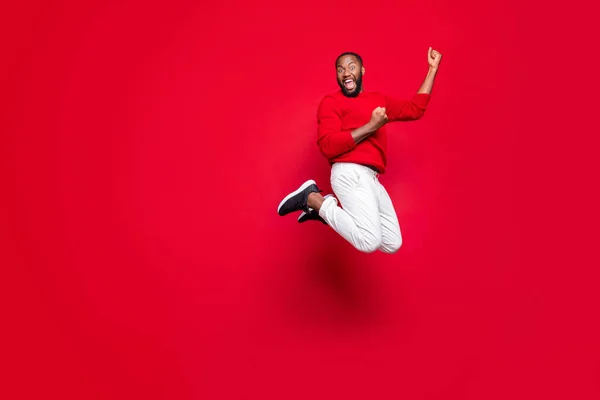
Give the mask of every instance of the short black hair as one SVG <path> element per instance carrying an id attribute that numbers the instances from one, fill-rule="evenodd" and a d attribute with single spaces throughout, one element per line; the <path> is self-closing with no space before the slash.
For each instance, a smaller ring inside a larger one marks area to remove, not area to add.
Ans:
<path id="1" fill-rule="evenodd" d="M 363 62 L 362 58 L 359 54 L 352 52 L 344 52 L 337 57 L 335 62 L 336 64 L 335 66 L 337 67 L 337 64 L 339 60 L 341 57 L 351 55 L 349 56 L 354 56 L 360 63 L 361 67 L 363 66 Z"/>

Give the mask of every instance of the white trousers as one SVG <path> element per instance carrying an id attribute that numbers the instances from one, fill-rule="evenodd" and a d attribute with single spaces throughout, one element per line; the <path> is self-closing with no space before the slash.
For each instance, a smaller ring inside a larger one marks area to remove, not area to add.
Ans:
<path id="1" fill-rule="evenodd" d="M 401 247 L 402 239 L 399 224 L 392 202 L 386 190 L 379 181 L 377 173 L 366 166 L 352 163 L 336 163 L 332 165 L 331 176 L 331 185 L 336 198 L 332 196 L 325 199 L 319 211 L 319 215 L 339 234 L 357 249 L 363 252 L 370 253 L 380 250 L 386 253 L 394 253 Z M 342 207 L 338 207 L 338 199 Z"/>

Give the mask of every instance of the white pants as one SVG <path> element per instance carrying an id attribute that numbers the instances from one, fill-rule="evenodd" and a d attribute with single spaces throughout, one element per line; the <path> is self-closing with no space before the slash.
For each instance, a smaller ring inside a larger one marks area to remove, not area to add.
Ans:
<path id="1" fill-rule="evenodd" d="M 352 163 L 336 163 L 332 165 L 331 176 L 331 185 L 337 199 L 332 196 L 325 199 L 319 211 L 319 215 L 338 233 L 358 250 L 369 253 L 380 250 L 386 253 L 394 253 L 401 247 L 402 239 L 399 224 L 392 202 L 386 190 L 379 181 L 377 173 L 366 166 Z M 341 204 L 342 208 L 338 207 L 338 198 Z"/>

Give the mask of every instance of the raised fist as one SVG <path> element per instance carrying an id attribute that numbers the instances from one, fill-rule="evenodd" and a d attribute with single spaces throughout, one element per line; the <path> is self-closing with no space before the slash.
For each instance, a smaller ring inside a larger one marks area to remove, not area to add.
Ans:
<path id="1" fill-rule="evenodd" d="M 442 57 L 441 53 L 429 47 L 428 54 L 428 62 L 430 67 L 433 68 L 438 68 L 439 65 Z"/>
<path id="2" fill-rule="evenodd" d="M 387 123 L 388 119 L 386 112 L 386 108 L 384 107 L 378 107 L 372 112 L 372 116 L 370 122 L 374 129 L 376 130 L 380 128 Z"/>

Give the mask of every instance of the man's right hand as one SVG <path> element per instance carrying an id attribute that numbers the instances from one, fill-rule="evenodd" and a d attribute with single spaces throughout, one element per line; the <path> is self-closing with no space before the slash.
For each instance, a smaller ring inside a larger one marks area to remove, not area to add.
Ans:
<path id="1" fill-rule="evenodd" d="M 386 108 L 384 107 L 378 107 L 372 112 L 372 116 L 370 122 L 370 123 L 373 129 L 373 130 L 377 130 L 387 123 L 388 122 L 388 118 L 386 112 Z"/>

